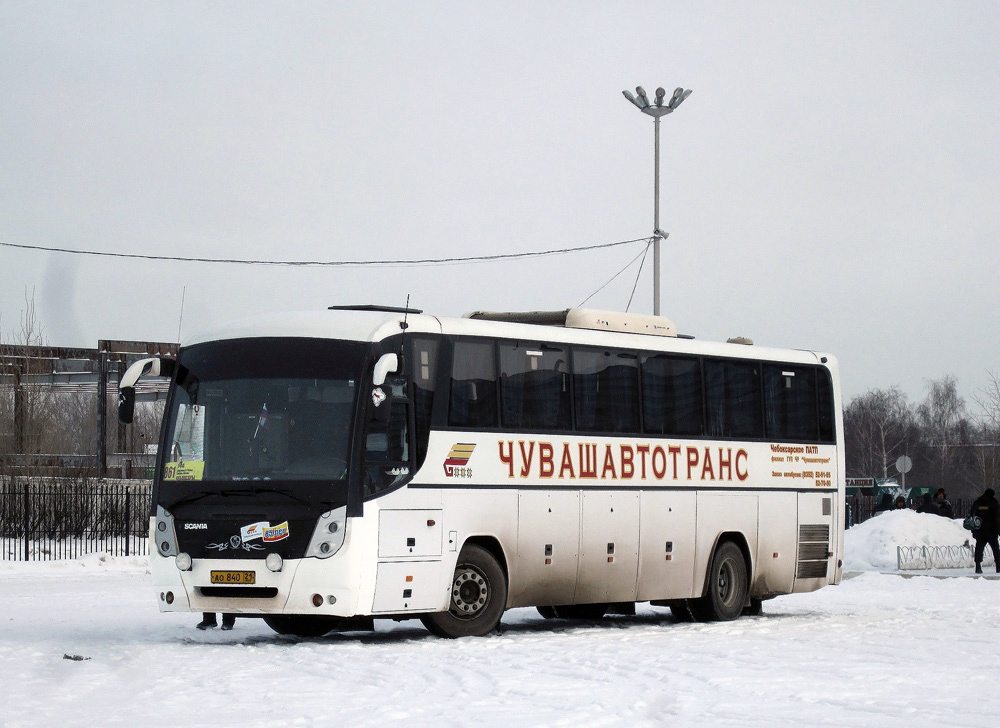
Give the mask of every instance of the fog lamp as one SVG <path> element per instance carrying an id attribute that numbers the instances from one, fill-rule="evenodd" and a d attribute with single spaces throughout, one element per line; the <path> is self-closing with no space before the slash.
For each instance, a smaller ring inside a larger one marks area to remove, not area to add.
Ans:
<path id="1" fill-rule="evenodd" d="M 312 602 L 315 607 L 321 607 L 324 601 L 323 596 L 319 594 L 313 594 L 312 597 Z"/>
<path id="2" fill-rule="evenodd" d="M 267 568 L 273 572 L 280 572 L 283 565 L 283 561 L 279 554 L 275 553 L 269 553 L 265 559 L 265 564 Z"/>

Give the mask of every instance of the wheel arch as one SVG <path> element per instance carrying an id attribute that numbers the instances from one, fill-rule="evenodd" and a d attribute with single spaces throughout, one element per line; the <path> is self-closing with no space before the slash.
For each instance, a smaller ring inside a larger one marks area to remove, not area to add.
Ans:
<path id="1" fill-rule="evenodd" d="M 495 558 L 503 571 L 508 584 L 510 583 L 510 573 L 507 560 L 503 549 L 499 541 L 495 536 L 487 535 L 478 535 L 469 537 L 462 543 L 462 548 L 469 544 L 473 544 L 485 549 Z"/>

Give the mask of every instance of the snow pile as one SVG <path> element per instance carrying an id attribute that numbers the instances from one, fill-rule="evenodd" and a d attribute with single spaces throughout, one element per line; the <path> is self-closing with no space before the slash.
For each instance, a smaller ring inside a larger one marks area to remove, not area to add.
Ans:
<path id="1" fill-rule="evenodd" d="M 897 566 L 897 547 L 932 546 L 960 546 L 968 542 L 973 544 L 971 533 L 963 528 L 961 519 L 949 519 L 934 514 L 920 513 L 907 509 L 902 509 L 883 512 L 845 532 L 844 569 L 848 571 L 895 571 Z"/>
<path id="2" fill-rule="evenodd" d="M 74 559 L 63 559 L 39 561 L 22 561 L 0 560 L 0 574 L 40 574 L 63 575 L 78 573 L 82 570 L 89 572 L 146 572 L 149 568 L 149 556 L 112 556 L 105 552 L 98 552 L 84 555 Z"/>

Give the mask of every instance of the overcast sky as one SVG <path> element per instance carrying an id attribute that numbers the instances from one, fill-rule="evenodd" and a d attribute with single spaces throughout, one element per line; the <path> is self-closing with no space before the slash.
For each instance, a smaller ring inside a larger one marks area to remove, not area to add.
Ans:
<path id="1" fill-rule="evenodd" d="M 1000 4 L 989 2 L 336 2 L 298 3 L 108 2 L 43 3 L 0 0 L 0 243 L 122 253 L 272 260 L 383 260 L 491 255 L 593 245 L 649 236 L 653 227 L 653 122 L 622 98 L 622 89 L 691 88 L 691 98 L 662 122 L 661 228 L 665 230 L 662 310 L 682 332 L 713 341 L 743 334 L 759 344 L 830 351 L 840 359 L 845 396 L 899 384 L 912 400 L 922 400 L 927 382 L 951 373 L 968 400 L 1000 366 L 998 294 L 1000 59 Z M 0 328 L 7 339 L 32 294 L 50 345 L 94 347 L 100 338 L 169 341 L 244 314 L 355 303 L 410 304 L 443 316 L 479 309 L 530 310 L 576 307 L 642 251 L 642 244 L 513 262 L 391 268 L 290 268 L 101 258 L 0 247 Z M 637 278 L 637 262 L 586 305 L 624 311 Z M 651 255 L 642 272 L 631 311 L 652 312 Z"/>

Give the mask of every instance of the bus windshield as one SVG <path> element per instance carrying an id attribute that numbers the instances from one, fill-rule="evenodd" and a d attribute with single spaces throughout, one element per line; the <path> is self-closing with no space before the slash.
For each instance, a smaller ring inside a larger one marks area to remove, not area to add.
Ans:
<path id="1" fill-rule="evenodd" d="M 168 418 L 166 446 L 161 475 L 163 481 L 343 481 L 347 476 L 356 393 L 366 347 L 361 343 L 310 339 L 245 339 L 194 346 L 181 352 Z"/>

